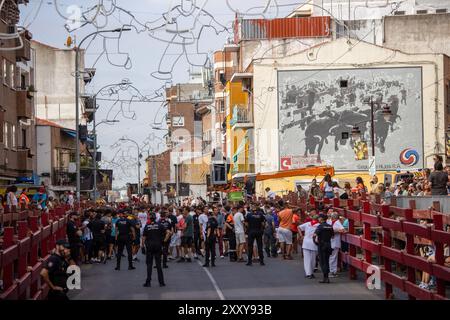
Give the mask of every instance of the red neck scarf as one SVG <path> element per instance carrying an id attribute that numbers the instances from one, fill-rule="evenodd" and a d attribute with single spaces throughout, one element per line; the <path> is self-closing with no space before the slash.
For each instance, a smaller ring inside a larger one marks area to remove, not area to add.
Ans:
<path id="1" fill-rule="evenodd" d="M 317 220 L 312 220 L 311 222 L 311 226 L 313 226 L 319 223 Z"/>

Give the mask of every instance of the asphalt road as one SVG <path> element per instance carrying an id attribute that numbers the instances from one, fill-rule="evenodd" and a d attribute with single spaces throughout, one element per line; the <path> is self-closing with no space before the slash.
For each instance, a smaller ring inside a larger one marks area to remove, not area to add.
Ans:
<path id="1" fill-rule="evenodd" d="M 140 262 L 135 263 L 136 270 L 127 271 L 127 262 L 125 257 L 122 261 L 122 270 L 118 271 L 114 270 L 116 260 L 108 261 L 106 265 L 101 264 L 87 265 L 82 266 L 81 290 L 70 292 L 70 298 L 74 300 L 213 300 L 253 299 L 257 300 L 330 299 L 373 300 L 383 299 L 383 290 L 369 291 L 364 285 L 363 280 L 350 281 L 346 273 L 342 273 L 338 278 L 331 279 L 332 284 L 320 284 L 321 273 L 316 273 L 317 279 L 304 279 L 303 261 L 298 255 L 291 261 L 278 258 L 266 258 L 266 266 L 261 266 L 257 262 L 250 267 L 242 263 L 229 262 L 227 258 L 216 260 L 216 267 L 206 269 L 201 266 L 202 260 L 194 260 L 190 263 L 169 262 L 169 269 L 163 269 L 166 283 L 166 287 L 159 287 L 155 268 L 151 288 L 146 288 L 142 286 L 146 278 L 146 267 L 143 256 L 139 256 Z"/>

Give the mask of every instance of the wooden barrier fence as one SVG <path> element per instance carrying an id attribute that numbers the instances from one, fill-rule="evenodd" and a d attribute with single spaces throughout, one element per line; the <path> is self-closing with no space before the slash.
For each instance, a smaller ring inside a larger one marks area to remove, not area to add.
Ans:
<path id="1" fill-rule="evenodd" d="M 8 300 L 27 299 L 38 300 L 45 299 L 49 290 L 48 286 L 41 281 L 40 273 L 42 268 L 50 256 L 51 251 L 55 248 L 55 244 L 57 240 L 65 238 L 66 234 L 67 214 L 67 207 L 58 207 L 48 213 L 44 213 L 40 211 L 27 210 L 16 212 L 11 212 L 0 214 L 0 222 L 4 227 L 4 233 L 0 243 L 1 244 L 0 257 L 0 265 L 1 277 L 4 289 L 0 294 L 0 300 Z"/>
<path id="2" fill-rule="evenodd" d="M 349 244 L 348 252 L 340 252 L 340 261 L 349 264 L 349 279 L 356 279 L 356 270 L 360 271 L 367 275 L 367 268 L 373 264 L 374 256 L 380 262 L 378 266 L 381 270 L 381 279 L 385 285 L 385 299 L 393 298 L 393 286 L 408 294 L 409 299 L 446 300 L 446 283 L 450 282 L 450 268 L 444 265 L 444 245 L 450 246 L 450 232 L 444 228 L 450 224 L 450 215 L 439 212 L 438 204 L 428 210 L 415 210 L 414 200 L 410 202 L 410 208 L 400 208 L 393 205 L 383 205 L 374 201 L 370 201 L 364 196 L 359 199 L 316 199 L 312 197 L 308 199 L 299 199 L 296 193 L 292 193 L 284 197 L 293 207 L 297 207 L 305 211 L 313 208 L 318 209 L 330 207 L 349 220 L 349 231 L 341 237 L 343 241 Z M 416 284 L 416 271 L 425 272 L 436 278 L 437 287 L 435 291 L 421 288 Z M 435 246 L 435 264 L 415 252 L 415 247 L 418 243 Z M 393 240 L 404 241 L 404 248 L 395 248 Z M 406 270 L 406 274 L 392 269 L 402 265 Z M 420 219 L 432 220 L 431 224 L 419 224 Z M 362 229 L 362 234 L 356 232 Z"/>

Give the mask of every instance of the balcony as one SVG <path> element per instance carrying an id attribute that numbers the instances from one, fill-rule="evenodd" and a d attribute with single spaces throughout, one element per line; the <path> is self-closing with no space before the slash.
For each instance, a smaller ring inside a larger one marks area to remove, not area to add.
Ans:
<path id="1" fill-rule="evenodd" d="M 31 119 L 33 115 L 33 97 L 29 97 L 28 92 L 25 90 L 19 90 L 21 91 L 17 91 L 17 117 L 21 119 Z"/>
<path id="2" fill-rule="evenodd" d="M 230 124 L 233 130 L 236 128 L 251 128 L 254 126 L 252 116 L 252 114 L 247 108 L 239 106 L 235 106 L 233 109 L 232 117 L 230 120 Z"/>
<path id="3" fill-rule="evenodd" d="M 76 173 L 71 173 L 69 172 L 69 168 L 55 168 L 53 171 L 52 183 L 54 186 L 75 187 L 76 185 Z"/>
<path id="4" fill-rule="evenodd" d="M 28 149 L 18 149 L 16 153 L 17 153 L 17 168 L 19 172 L 24 172 L 29 173 L 33 171 L 33 167 L 32 158 L 30 154 L 30 150 Z"/>
<path id="5" fill-rule="evenodd" d="M 31 47 L 30 42 L 29 40 L 22 37 L 22 41 L 23 45 L 21 49 L 16 50 L 16 61 L 23 61 L 21 60 L 30 61 L 31 59 Z M 21 43 L 19 39 L 18 40 L 17 38 L 16 44 L 18 47 Z"/>

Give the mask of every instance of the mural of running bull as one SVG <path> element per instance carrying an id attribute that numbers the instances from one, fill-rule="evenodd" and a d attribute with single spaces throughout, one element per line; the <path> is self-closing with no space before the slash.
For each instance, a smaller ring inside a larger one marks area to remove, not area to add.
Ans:
<path id="1" fill-rule="evenodd" d="M 355 160 L 352 150 L 353 144 L 350 133 L 354 125 L 360 128 L 362 139 L 370 142 L 370 125 L 371 115 L 370 100 L 374 105 L 375 146 L 378 166 L 395 169 L 406 167 L 399 160 L 400 153 L 407 148 L 415 149 L 419 155 L 423 155 L 422 120 L 422 68 L 408 67 L 401 68 L 347 69 L 317 71 L 313 70 L 279 71 L 278 77 L 279 109 L 279 158 L 293 157 L 309 159 L 316 157 L 320 161 L 324 161 L 334 165 L 337 170 L 353 170 L 362 163 Z M 392 115 L 387 121 L 381 112 L 384 105 L 389 105 Z M 418 168 L 423 166 L 423 162 L 419 161 L 415 164 Z M 419 92 L 420 99 L 416 99 Z"/>

